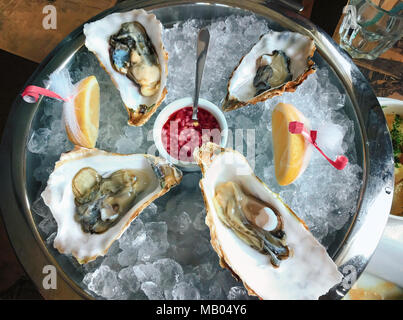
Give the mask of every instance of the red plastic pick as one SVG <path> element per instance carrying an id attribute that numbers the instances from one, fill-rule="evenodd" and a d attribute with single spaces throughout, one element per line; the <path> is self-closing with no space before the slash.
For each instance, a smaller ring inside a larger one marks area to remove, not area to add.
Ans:
<path id="1" fill-rule="evenodd" d="M 307 140 L 323 155 L 332 166 L 339 170 L 343 170 L 346 166 L 348 162 L 348 158 L 344 156 L 338 156 L 335 161 L 331 160 L 319 147 L 316 142 L 317 135 L 317 131 L 313 130 L 308 133 L 307 129 L 305 128 L 303 123 L 297 121 L 293 121 L 289 123 L 289 132 L 293 134 L 302 134 L 305 138 Z"/>
<path id="2" fill-rule="evenodd" d="M 49 97 L 58 99 L 64 101 L 68 101 L 68 99 L 66 99 L 60 96 L 54 92 L 50 90 L 40 87 L 32 85 L 30 85 L 26 87 L 21 95 L 26 102 L 31 103 L 37 102 L 39 95 L 41 95 Z"/>

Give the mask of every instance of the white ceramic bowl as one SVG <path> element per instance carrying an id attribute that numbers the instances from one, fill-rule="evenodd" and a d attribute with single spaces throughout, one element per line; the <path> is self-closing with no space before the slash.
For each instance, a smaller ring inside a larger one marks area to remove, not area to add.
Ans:
<path id="1" fill-rule="evenodd" d="M 193 105 L 193 98 L 187 97 L 172 102 L 165 107 L 159 114 L 154 123 L 153 134 L 154 141 L 161 157 L 163 157 L 184 171 L 197 171 L 201 168 L 194 162 L 186 161 L 182 161 L 170 156 L 164 147 L 162 142 L 161 135 L 163 125 L 165 124 L 171 114 L 182 108 Z M 220 146 L 225 147 L 227 143 L 228 133 L 228 126 L 223 112 L 214 104 L 207 100 L 200 98 L 198 106 L 210 112 L 218 121 L 221 131 Z"/>
<path id="2" fill-rule="evenodd" d="M 368 272 L 387 280 L 395 283 L 403 288 L 403 217 L 390 214 L 384 232 L 376 250 L 375 251 L 366 269 Z M 383 110 L 385 114 L 393 112 L 403 116 L 403 101 L 389 98 L 378 98 L 380 105 L 385 107 Z"/>

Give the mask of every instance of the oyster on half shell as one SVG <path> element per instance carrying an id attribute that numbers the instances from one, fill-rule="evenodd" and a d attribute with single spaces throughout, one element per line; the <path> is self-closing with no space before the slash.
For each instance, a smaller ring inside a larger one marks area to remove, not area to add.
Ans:
<path id="1" fill-rule="evenodd" d="M 210 229 L 211 243 L 220 258 L 220 265 L 227 268 L 242 281 L 250 295 L 255 295 L 262 299 L 318 299 L 342 280 L 342 275 L 324 248 L 312 235 L 303 221 L 274 193 L 256 176 L 245 158 L 234 150 L 222 148 L 214 143 L 207 143 L 194 151 L 194 157 L 201 169 L 203 178 L 199 181 L 207 211 L 206 222 Z"/>
<path id="2" fill-rule="evenodd" d="M 288 32 L 279 32 L 271 31 L 264 35 L 241 60 L 230 76 L 227 89 L 227 94 L 221 108 L 225 111 L 233 110 L 251 104 L 255 104 L 289 91 L 295 91 L 298 86 L 311 74 L 315 72 L 315 67 L 314 63 L 311 59 L 316 48 L 312 39 L 298 33 Z"/>
<path id="3" fill-rule="evenodd" d="M 83 25 L 86 38 L 85 44 L 89 51 L 94 53 L 102 66 L 110 76 L 113 82 L 119 91 L 124 104 L 129 115 L 128 125 L 141 126 L 148 120 L 162 102 L 167 94 L 166 85 L 168 70 L 168 55 L 164 48 L 162 40 L 162 25 L 154 14 L 149 14 L 143 9 L 111 14 L 97 21 Z"/>
<path id="4" fill-rule="evenodd" d="M 96 149 L 77 148 L 72 151 L 62 155 L 49 178 L 46 189 L 42 192 L 42 197 L 45 203 L 50 209 L 58 225 L 57 235 L 54 241 L 54 246 L 60 253 L 71 254 L 82 264 L 96 259 L 99 255 L 105 255 L 112 243 L 120 237 L 134 219 L 153 201 L 181 182 L 182 173 L 164 159 L 149 155 L 137 154 L 125 155 L 110 153 Z"/>

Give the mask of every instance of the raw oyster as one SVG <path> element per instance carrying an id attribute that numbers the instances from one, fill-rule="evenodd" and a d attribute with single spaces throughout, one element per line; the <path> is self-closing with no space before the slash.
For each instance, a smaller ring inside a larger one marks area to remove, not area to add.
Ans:
<path id="1" fill-rule="evenodd" d="M 101 65 L 110 76 L 120 93 L 129 116 L 128 125 L 141 126 L 148 120 L 165 98 L 167 92 L 166 85 L 168 70 L 167 62 L 168 56 L 162 41 L 162 25 L 153 14 L 149 14 L 143 9 L 111 14 L 97 21 L 84 25 L 84 33 L 86 37 L 85 46 L 96 55 Z"/>
<path id="2" fill-rule="evenodd" d="M 324 248 L 312 235 L 303 221 L 274 193 L 256 176 L 244 157 L 239 153 L 230 149 L 224 149 L 213 143 L 208 143 L 195 150 L 194 157 L 201 168 L 203 175 L 200 185 L 207 210 L 206 223 L 210 227 L 211 244 L 219 256 L 221 266 L 227 268 L 242 281 L 250 295 L 256 295 L 262 299 L 317 299 L 342 280 L 342 276 Z"/>
<path id="3" fill-rule="evenodd" d="M 74 177 L 72 183 L 72 189 L 76 206 L 75 220 L 81 223 L 83 231 L 93 233 L 102 233 L 117 223 L 123 216 L 133 205 L 136 199 L 147 186 L 148 182 L 147 176 L 140 171 L 128 169 L 122 169 L 114 172 L 109 176 L 104 178 L 93 168 L 87 167 L 80 170 Z"/>
<path id="4" fill-rule="evenodd" d="M 256 96 L 272 88 L 278 87 L 292 79 L 292 75 L 289 68 L 290 60 L 288 56 L 282 51 L 273 51 L 273 54 L 266 54 L 261 56 L 257 61 L 257 71 L 255 76 L 253 80 L 253 84 L 256 89 Z"/>
<path id="5" fill-rule="evenodd" d="M 143 26 L 137 22 L 122 23 L 121 28 L 117 34 L 111 36 L 110 41 L 110 50 L 111 62 L 116 71 L 125 75 L 139 85 L 141 94 L 146 97 L 154 95 L 158 90 L 160 86 L 161 74 L 160 66 L 156 52 Z"/>
<path id="6" fill-rule="evenodd" d="M 269 255 L 271 263 L 276 267 L 280 266 L 280 261 L 288 258 L 290 254 L 289 249 L 286 244 L 286 236 L 283 227 L 282 219 L 277 209 L 270 205 L 250 195 L 245 194 L 239 184 L 233 181 L 229 181 L 217 185 L 215 190 L 214 203 L 217 214 L 222 223 L 231 229 L 242 240 L 247 244 L 262 254 Z"/>
<path id="7" fill-rule="evenodd" d="M 313 40 L 298 33 L 288 32 L 277 32 L 271 31 L 263 36 L 241 60 L 230 76 L 226 97 L 222 106 L 224 111 L 230 111 L 251 104 L 256 104 L 274 96 L 279 95 L 286 91 L 295 91 L 297 86 L 301 84 L 311 73 L 315 72 L 315 67 L 314 63 L 311 59 L 316 49 Z"/>
<path id="8" fill-rule="evenodd" d="M 47 188 L 42 192 L 42 197 L 45 203 L 50 209 L 58 225 L 58 231 L 53 245 L 60 253 L 71 254 L 81 263 L 86 263 L 95 259 L 100 255 L 105 255 L 108 249 L 114 241 L 118 239 L 134 219 L 153 201 L 167 192 L 181 181 L 182 175 L 180 171 L 161 158 L 142 154 L 122 155 L 103 151 L 96 149 L 77 148 L 72 151 L 62 155 L 48 181 Z"/>

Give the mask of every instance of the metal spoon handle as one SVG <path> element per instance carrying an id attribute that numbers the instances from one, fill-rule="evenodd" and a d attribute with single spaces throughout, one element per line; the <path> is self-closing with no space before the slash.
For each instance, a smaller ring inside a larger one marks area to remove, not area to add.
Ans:
<path id="1" fill-rule="evenodd" d="M 209 42 L 210 36 L 209 32 L 207 28 L 204 28 L 199 31 L 198 37 L 197 48 L 196 78 L 195 76 L 195 89 L 193 103 L 193 109 L 192 120 L 197 120 L 197 112 L 199 96 L 200 87 L 204 68 Z"/>

